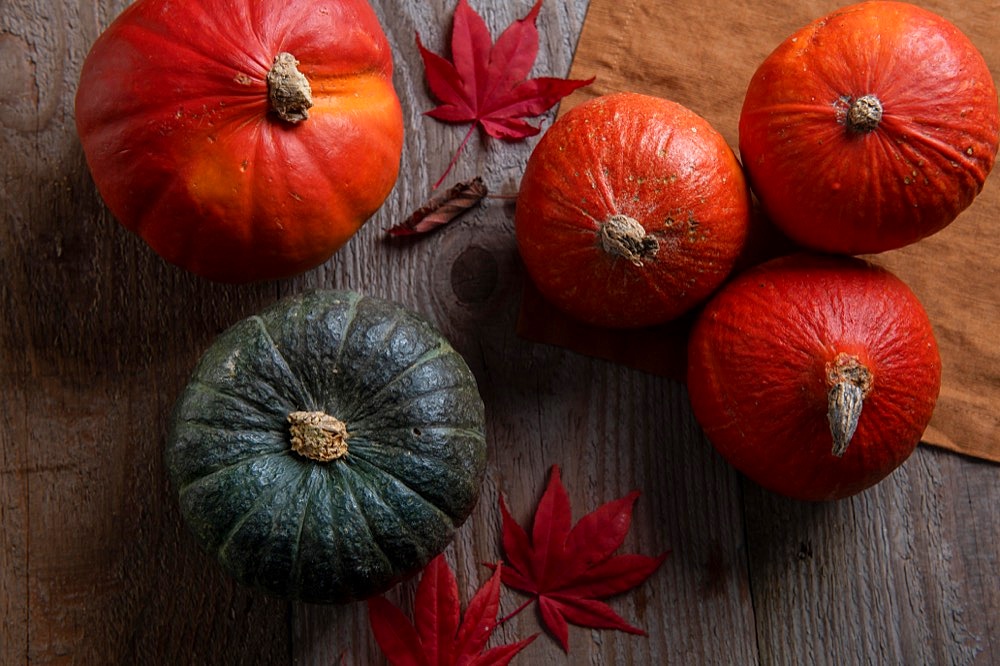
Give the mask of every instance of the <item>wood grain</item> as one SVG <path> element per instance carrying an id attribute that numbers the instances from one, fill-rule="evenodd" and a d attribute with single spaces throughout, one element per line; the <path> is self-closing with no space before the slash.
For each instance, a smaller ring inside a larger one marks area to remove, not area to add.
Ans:
<path id="1" fill-rule="evenodd" d="M 383 231 L 421 204 L 460 142 L 466 128 L 440 124 L 422 115 L 431 105 L 413 38 L 417 31 L 432 50 L 445 51 L 453 0 L 414 3 L 374 1 L 396 53 L 396 80 L 408 128 L 400 181 L 381 212 L 329 263 L 294 280 L 238 287 L 210 284 L 165 264 L 110 217 L 93 188 L 73 128 L 72 100 L 82 60 L 95 37 L 125 5 L 123 0 L 11 0 L 0 13 L 0 309 L 0 664 L 384 664 L 370 635 L 365 606 L 319 607 L 267 599 L 231 583 L 198 548 L 181 523 L 161 459 L 167 416 L 197 357 L 221 329 L 285 295 L 316 286 L 351 288 L 398 301 L 435 320 L 473 367 L 487 405 L 490 462 L 482 500 L 449 552 L 465 600 L 489 573 L 482 563 L 500 558 L 498 498 L 502 493 L 518 521 L 528 522 L 552 464 L 560 465 L 576 517 L 635 488 L 643 490 L 624 551 L 672 554 L 645 586 L 610 603 L 625 619 L 647 630 L 649 637 L 571 628 L 568 656 L 544 633 L 515 664 L 990 664 L 998 652 L 1000 496 L 996 467 L 924 449 L 884 484 L 847 502 L 816 506 L 783 501 L 745 482 L 713 452 L 688 411 L 684 387 L 671 381 L 520 339 L 513 333 L 524 277 L 514 245 L 511 201 L 491 200 L 455 224 L 415 243 L 388 242 Z M 452 175 L 455 181 L 481 174 L 493 192 L 514 194 L 533 141 L 513 144 L 473 139 Z M 566 75 L 589 3 L 583 0 L 544 3 L 540 16 L 541 48 L 536 74 Z M 531 2 L 473 1 L 494 34 L 530 9 Z M 502 627 L 496 641 L 508 641 L 541 630 L 533 610 Z M 409 611 L 415 585 L 409 581 L 388 595 Z M 513 610 L 523 598 L 505 591 L 503 611 Z"/>
<path id="2" fill-rule="evenodd" d="M 763 663 L 793 663 L 801 647 L 809 646 L 809 663 L 990 664 L 996 661 L 996 587 L 994 583 L 998 549 L 996 518 L 976 508 L 997 500 L 995 466 L 924 448 L 886 482 L 845 502 L 811 506 L 780 499 L 757 488 L 747 488 L 748 546 Z M 973 500 L 969 492 L 983 493 Z"/>

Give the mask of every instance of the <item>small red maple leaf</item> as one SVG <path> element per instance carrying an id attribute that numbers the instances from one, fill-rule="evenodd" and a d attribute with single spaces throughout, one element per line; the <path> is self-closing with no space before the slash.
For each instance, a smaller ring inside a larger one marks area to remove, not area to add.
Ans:
<path id="1" fill-rule="evenodd" d="M 452 62 L 426 49 L 417 34 L 417 46 L 425 66 L 427 81 L 431 92 L 442 104 L 426 113 L 431 117 L 449 123 L 473 123 L 444 173 L 434 186 L 438 187 L 453 166 L 477 125 L 489 135 L 503 140 L 519 140 L 539 133 L 541 129 L 522 120 L 544 113 L 568 94 L 594 80 L 570 80 L 551 77 L 528 78 L 538 53 L 539 39 L 536 22 L 543 0 L 538 0 L 526 16 L 516 21 L 503 31 L 495 44 L 482 17 L 471 8 L 466 0 L 459 0 L 454 13 L 451 41 Z"/>
<path id="2" fill-rule="evenodd" d="M 537 506 L 531 536 L 512 518 L 502 497 L 500 501 L 503 527 L 503 548 L 508 564 L 501 572 L 503 584 L 537 597 L 543 624 L 552 632 L 564 649 L 568 652 L 568 623 L 591 628 L 606 628 L 644 635 L 644 631 L 630 625 L 601 600 L 641 585 L 662 563 L 670 552 L 654 557 L 639 555 L 613 555 L 623 542 L 630 528 L 633 506 L 640 493 L 634 491 L 622 498 L 604 504 L 571 526 L 571 508 L 567 493 L 561 482 L 558 466 L 553 466 L 547 487 Z"/>
<path id="3" fill-rule="evenodd" d="M 410 622 L 400 609 L 381 596 L 368 600 L 369 619 L 376 640 L 392 666 L 507 666 L 513 657 L 537 637 L 532 636 L 512 644 L 499 646 L 483 651 L 497 625 L 502 568 L 498 563 L 493 575 L 475 594 L 467 606 L 463 619 L 460 614 L 460 606 L 456 579 L 444 556 L 439 554 L 424 568 L 414 599 L 414 623 Z"/>

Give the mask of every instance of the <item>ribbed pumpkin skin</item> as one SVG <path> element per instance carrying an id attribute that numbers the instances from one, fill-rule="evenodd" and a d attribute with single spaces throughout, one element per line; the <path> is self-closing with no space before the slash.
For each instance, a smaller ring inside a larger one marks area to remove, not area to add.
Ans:
<path id="1" fill-rule="evenodd" d="M 856 254 L 881 252 L 911 244 L 944 228 L 974 201 L 993 166 L 1000 138 L 997 91 L 986 62 L 971 41 L 955 25 L 928 11 L 906 3 L 872 1 L 845 7 L 806 26 L 780 44 L 758 68 L 749 85 L 739 121 L 740 156 L 763 207 L 779 228 L 804 247 L 827 252 Z M 852 101 L 873 94 L 881 103 L 884 115 L 873 131 L 859 133 L 848 129 L 848 110 Z"/>
<path id="2" fill-rule="evenodd" d="M 238 581 L 277 596 L 319 603 L 341 603 L 379 594 L 418 570 L 444 549 L 476 503 L 485 466 L 484 408 L 474 377 L 462 358 L 426 320 L 392 303 L 348 292 L 316 291 L 283 301 L 225 331 L 204 354 L 176 406 L 166 450 L 167 467 L 179 496 L 182 515 L 200 544 Z M 322 411 L 345 422 L 349 433 L 346 457 L 318 463 L 291 450 L 287 415 L 297 410 Z"/>
<path id="3" fill-rule="evenodd" d="M 770 261 L 747 271 L 726 285 L 707 305 L 694 325 L 689 344 L 688 389 L 693 412 L 709 440 L 728 462 L 764 488 L 801 500 L 827 500 L 850 496 L 880 481 L 911 455 L 931 417 L 940 387 L 941 363 L 930 321 L 913 292 L 890 272 L 850 257 L 798 255 Z M 842 457 L 834 457 L 827 407 L 827 368 L 841 353 L 857 356 L 873 375 L 871 393 L 865 398 L 857 430 Z"/>
<path id="4" fill-rule="evenodd" d="M 97 189 L 117 220 L 143 238 L 164 259 L 212 280 L 236 283 L 293 276 L 322 263 L 347 241 L 380 206 L 397 181 L 403 138 L 402 112 L 392 81 L 392 52 L 375 14 L 366 0 L 208 0 L 204 2 L 140 0 L 125 10 L 95 42 L 83 65 L 76 101 L 76 126 Z M 313 102 L 308 118 L 293 125 L 270 110 L 266 78 L 276 55 L 290 52 L 311 86 Z"/>
<path id="5" fill-rule="evenodd" d="M 548 301 L 581 322 L 612 328 L 633 328 L 661 323 L 681 316 L 706 298 L 730 273 L 746 239 L 750 217 L 749 191 L 739 163 L 723 137 L 705 120 L 674 101 L 632 93 L 618 93 L 595 98 L 567 112 L 547 131 L 532 152 L 523 175 L 516 204 L 515 229 L 519 251 L 534 284 Z M 636 262 L 605 250 L 600 239 L 602 225 L 615 216 L 631 217 L 656 244 L 656 249 Z"/>

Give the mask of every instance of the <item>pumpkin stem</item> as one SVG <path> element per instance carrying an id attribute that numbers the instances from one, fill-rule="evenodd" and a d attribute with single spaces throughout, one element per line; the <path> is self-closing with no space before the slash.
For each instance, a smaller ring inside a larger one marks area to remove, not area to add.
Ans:
<path id="1" fill-rule="evenodd" d="M 290 425 L 291 441 L 292 450 L 307 458 L 321 462 L 328 462 L 345 456 L 348 451 L 347 442 L 348 434 L 345 423 L 321 411 L 296 411 L 289 414 L 287 418 Z"/>
<path id="2" fill-rule="evenodd" d="M 611 255 L 624 257 L 636 266 L 642 266 L 642 260 L 655 255 L 659 248 L 659 244 L 655 238 L 647 235 L 643 226 L 635 219 L 622 214 L 616 214 L 607 218 L 600 226 L 598 234 L 602 248 Z"/>
<path id="3" fill-rule="evenodd" d="M 883 108 L 881 102 L 876 96 L 869 94 L 854 99 L 850 104 L 846 117 L 846 125 L 849 130 L 861 134 L 868 133 L 875 130 L 883 117 Z"/>
<path id="4" fill-rule="evenodd" d="M 828 363 L 826 367 L 828 389 L 828 418 L 833 441 L 832 454 L 838 458 L 843 456 L 858 426 L 864 400 L 872 389 L 873 377 L 869 369 L 862 364 L 858 357 L 841 352 L 833 362 Z"/>
<path id="5" fill-rule="evenodd" d="M 313 105 L 310 85 L 306 77 L 297 69 L 298 61 L 290 53 L 280 52 L 274 59 L 273 65 L 266 77 L 270 107 L 282 120 L 294 124 L 308 119 L 308 109 Z"/>

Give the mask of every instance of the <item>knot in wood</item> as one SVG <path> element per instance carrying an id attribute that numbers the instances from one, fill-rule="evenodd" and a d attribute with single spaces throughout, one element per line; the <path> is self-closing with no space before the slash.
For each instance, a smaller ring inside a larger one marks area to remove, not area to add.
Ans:
<path id="1" fill-rule="evenodd" d="M 299 61 L 288 52 L 280 52 L 274 59 L 273 65 L 266 77 L 270 107 L 282 120 L 294 124 L 308 119 L 308 109 L 313 106 L 310 84 L 307 79 L 297 68 Z"/>
<path id="2" fill-rule="evenodd" d="M 643 226 L 635 219 L 622 214 L 617 214 L 609 217 L 601 224 L 598 234 L 602 248 L 611 255 L 623 257 L 636 266 L 643 266 L 643 260 L 655 255 L 659 248 L 659 244 L 655 238 L 647 235 Z"/>
<path id="3" fill-rule="evenodd" d="M 347 442 L 348 434 L 346 426 L 343 422 L 321 411 L 296 411 L 289 414 L 287 418 L 290 425 L 291 443 L 292 450 L 301 456 L 321 462 L 327 462 L 338 459 L 346 455 L 348 451 Z"/>

